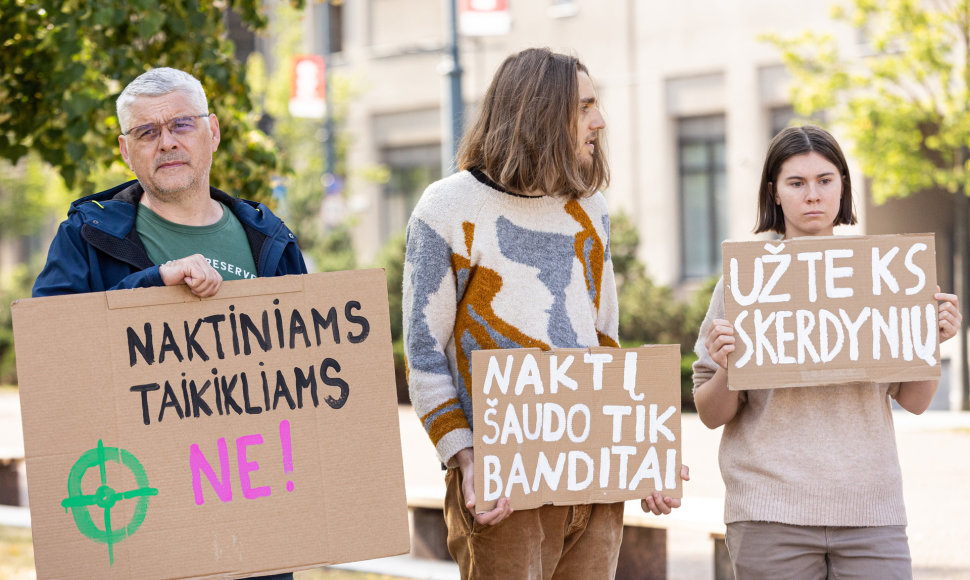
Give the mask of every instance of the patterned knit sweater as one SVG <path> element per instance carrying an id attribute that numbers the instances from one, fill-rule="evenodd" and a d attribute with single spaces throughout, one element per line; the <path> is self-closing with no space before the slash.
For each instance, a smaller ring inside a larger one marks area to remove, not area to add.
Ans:
<path id="1" fill-rule="evenodd" d="M 523 197 L 504 192 L 479 172 L 462 171 L 428 186 L 409 220 L 403 291 L 403 314 L 405 350 L 412 403 L 443 463 L 454 466 L 453 456 L 463 448 L 472 447 L 471 352 L 480 349 L 536 347 L 541 349 L 617 345 L 618 310 L 615 283 L 609 248 L 609 221 L 606 202 L 601 192 L 578 201 L 549 196 Z"/>
<path id="2" fill-rule="evenodd" d="M 736 416 L 724 426 L 719 453 L 720 468 L 726 488 L 725 505 L 725 523 L 744 521 L 765 521 L 806 526 L 873 526 L 906 524 L 901 478 L 890 401 L 899 391 L 899 383 L 854 383 L 827 386 L 740 391 L 741 406 Z M 725 319 L 723 280 L 717 284 L 695 348 L 699 358 L 694 364 L 693 380 L 695 389 L 711 378 L 717 369 L 704 344 L 713 319 Z"/>

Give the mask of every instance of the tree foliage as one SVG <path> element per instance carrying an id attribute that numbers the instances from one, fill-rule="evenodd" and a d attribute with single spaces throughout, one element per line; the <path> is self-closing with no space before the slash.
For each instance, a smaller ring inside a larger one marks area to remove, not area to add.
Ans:
<path id="1" fill-rule="evenodd" d="M 671 287 L 657 283 L 649 276 L 643 263 L 635 257 L 639 243 L 639 234 L 631 219 L 625 213 L 614 213 L 611 222 L 611 253 L 616 277 L 619 306 L 619 337 L 623 346 L 634 346 L 642 344 L 680 344 L 682 354 L 691 354 L 699 328 L 707 310 L 716 277 L 704 283 L 689 296 L 678 299 Z"/>
<path id="2" fill-rule="evenodd" d="M 347 158 L 354 139 L 346 127 L 350 105 L 360 92 L 360 79 L 354 76 L 331 71 L 329 75 L 329 105 L 333 124 L 333 162 L 330 168 L 336 186 L 325 187 L 325 121 L 316 119 L 295 117 L 289 113 L 290 71 L 288 64 L 302 49 L 302 12 L 294 7 L 281 4 L 276 7 L 266 32 L 274 41 L 265 61 L 259 53 L 252 54 L 246 66 L 254 107 L 264 118 L 272 120 L 272 133 L 281 161 L 289 169 L 277 182 L 278 191 L 285 192 L 279 212 L 299 240 L 300 246 L 311 270 L 316 271 L 350 270 L 358 266 L 351 228 L 356 217 L 348 185 L 352 173 L 374 182 L 387 181 L 386 169 L 351 167 Z M 278 65 L 271 71 L 268 62 L 274 62 Z"/>
<path id="3" fill-rule="evenodd" d="M 614 213 L 611 222 L 611 253 L 616 277 L 619 306 L 619 336 L 622 347 L 633 347 L 645 344 L 679 344 L 681 353 L 681 401 L 683 410 L 694 410 L 692 391 L 692 364 L 696 359 L 693 348 L 701 324 L 706 314 L 712 292 L 717 280 L 716 276 L 707 280 L 687 296 L 677 297 L 671 287 L 656 283 L 648 274 L 645 265 L 635 257 L 640 240 L 638 231 L 630 218 L 624 213 Z"/>
<path id="4" fill-rule="evenodd" d="M 862 43 L 853 48 L 839 45 L 834 36 L 810 31 L 789 39 L 774 35 L 764 37 L 781 51 L 782 57 L 793 78 L 791 94 L 796 111 L 806 116 L 822 110 L 853 142 L 853 152 L 867 177 L 871 177 L 871 192 L 876 201 L 905 196 L 936 186 L 955 193 L 966 188 L 968 167 L 965 148 L 970 140 L 970 0 L 850 0 L 847 5 L 833 8 L 833 19 L 853 29 Z"/>
<path id="5" fill-rule="evenodd" d="M 72 197 L 61 180 L 51 173 L 50 168 L 40 160 L 36 153 L 28 153 L 15 165 L 4 160 L 0 160 L 0 241 L 34 234 L 49 220 L 51 215 L 63 215 Z"/>
<path id="6" fill-rule="evenodd" d="M 118 162 L 117 139 L 120 129 L 113 105 L 124 85 L 149 68 L 164 66 L 182 69 L 199 78 L 207 92 L 212 110 L 219 118 L 223 135 L 219 153 L 213 159 L 212 184 L 243 197 L 268 200 L 270 177 L 278 166 L 272 142 L 255 128 L 244 68 L 235 58 L 225 25 L 226 10 L 236 11 L 247 26 L 258 30 L 266 25 L 260 0 L 124 0 L 6 0 L 0 8 L 0 32 L 4 57 L 0 65 L 0 157 L 15 163 L 31 150 L 60 172 L 68 187 L 90 189 L 93 175 Z"/>
<path id="7" fill-rule="evenodd" d="M 16 384 L 16 366 L 11 305 L 13 301 L 30 296 L 30 289 L 36 276 L 36 267 L 32 268 L 27 264 L 20 264 L 10 272 L 5 272 L 3 278 L 0 282 L 0 385 Z"/>

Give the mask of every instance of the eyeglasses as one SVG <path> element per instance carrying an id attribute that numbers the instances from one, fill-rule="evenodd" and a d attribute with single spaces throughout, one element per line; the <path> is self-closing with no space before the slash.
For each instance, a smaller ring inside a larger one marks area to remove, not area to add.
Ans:
<path id="1" fill-rule="evenodd" d="M 209 113 L 198 115 L 177 117 L 161 123 L 151 123 L 137 126 L 122 134 L 124 136 L 129 136 L 138 141 L 149 142 L 154 141 L 160 137 L 162 133 L 162 126 L 167 127 L 170 133 L 177 136 L 187 135 L 193 133 L 197 126 L 197 119 L 209 117 Z"/>

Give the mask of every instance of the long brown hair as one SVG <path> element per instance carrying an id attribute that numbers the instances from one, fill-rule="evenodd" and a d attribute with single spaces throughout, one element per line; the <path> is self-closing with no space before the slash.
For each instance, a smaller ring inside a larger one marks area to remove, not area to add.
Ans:
<path id="1" fill-rule="evenodd" d="M 457 166 L 462 169 L 479 169 L 503 188 L 515 193 L 540 192 L 572 198 L 586 197 L 609 184 L 609 169 L 603 150 L 604 138 L 598 137 L 591 163 L 583 165 L 577 157 L 576 128 L 579 110 L 578 72 L 589 74 L 587 69 L 577 58 L 553 52 L 547 48 L 531 48 L 509 56 L 497 70 L 485 95 L 479 116 L 462 140 L 457 155 Z"/>
<path id="2" fill-rule="evenodd" d="M 857 219 L 854 213 L 850 175 L 846 160 L 840 146 L 833 136 L 822 128 L 812 125 L 805 125 L 798 127 L 789 127 L 777 134 L 769 144 L 759 188 L 759 202 L 757 222 L 755 233 L 772 231 L 785 235 L 786 228 L 783 211 L 775 201 L 774 189 L 778 175 L 785 161 L 794 156 L 815 152 L 821 155 L 834 165 L 840 173 L 842 181 L 842 194 L 839 211 L 833 225 L 851 225 L 856 223 Z"/>

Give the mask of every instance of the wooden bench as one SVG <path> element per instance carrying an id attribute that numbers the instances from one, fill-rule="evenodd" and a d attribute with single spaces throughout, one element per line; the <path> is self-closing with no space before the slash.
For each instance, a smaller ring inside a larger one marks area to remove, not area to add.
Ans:
<path id="1" fill-rule="evenodd" d="M 25 467 L 23 457 L 16 457 L 0 452 L 0 505 L 19 506 L 27 506 L 27 493 Z"/>
<path id="2" fill-rule="evenodd" d="M 27 492 L 24 448 L 21 421 L 19 394 L 14 390 L 3 388 L 0 392 L 0 505 L 17 506 L 27 506 Z"/>
<path id="3" fill-rule="evenodd" d="M 30 514 L 27 505 L 27 494 L 25 466 L 22 454 L 9 453 L 9 450 L 0 449 L 0 526 L 22 527 L 30 528 Z"/>
<path id="4" fill-rule="evenodd" d="M 726 545 L 724 532 L 717 531 L 711 532 L 710 536 L 714 544 L 714 576 L 715 580 L 735 580 L 735 577 L 729 554 Z"/>
<path id="5" fill-rule="evenodd" d="M 733 573 L 724 543 L 724 525 L 722 521 L 723 504 L 720 498 L 691 497 L 685 500 L 684 505 L 668 515 L 660 516 L 642 512 L 639 499 L 626 502 L 624 517 L 624 533 L 617 570 L 617 578 L 667 578 L 667 531 L 672 529 L 693 531 L 708 534 L 713 544 L 714 576 L 716 580 L 733 580 Z"/>
<path id="6" fill-rule="evenodd" d="M 443 487 L 416 488 L 407 488 L 407 498 L 411 519 L 412 530 L 411 537 L 411 554 L 417 558 L 448 560 L 452 559 L 447 548 L 447 529 L 443 514 L 444 495 L 445 491 Z"/>
<path id="7" fill-rule="evenodd" d="M 686 507 L 676 511 L 670 516 L 657 516 L 643 513 L 637 500 L 628 502 L 625 510 L 623 537 L 617 569 L 616 579 L 631 578 L 649 580 L 667 578 L 667 530 L 672 528 L 697 530 L 709 533 L 714 545 L 714 567 L 716 580 L 732 580 L 734 575 L 723 576 L 725 569 L 730 575 L 731 569 L 723 539 L 723 526 L 720 522 L 720 500 L 701 500 L 691 497 L 690 502 L 703 502 L 711 505 L 696 505 L 692 510 Z M 415 488 L 409 487 L 406 492 L 412 520 L 412 555 L 418 558 L 451 560 L 447 548 L 447 530 L 443 515 L 444 487 Z M 712 507 L 716 509 L 717 518 L 713 521 L 709 516 Z"/>

